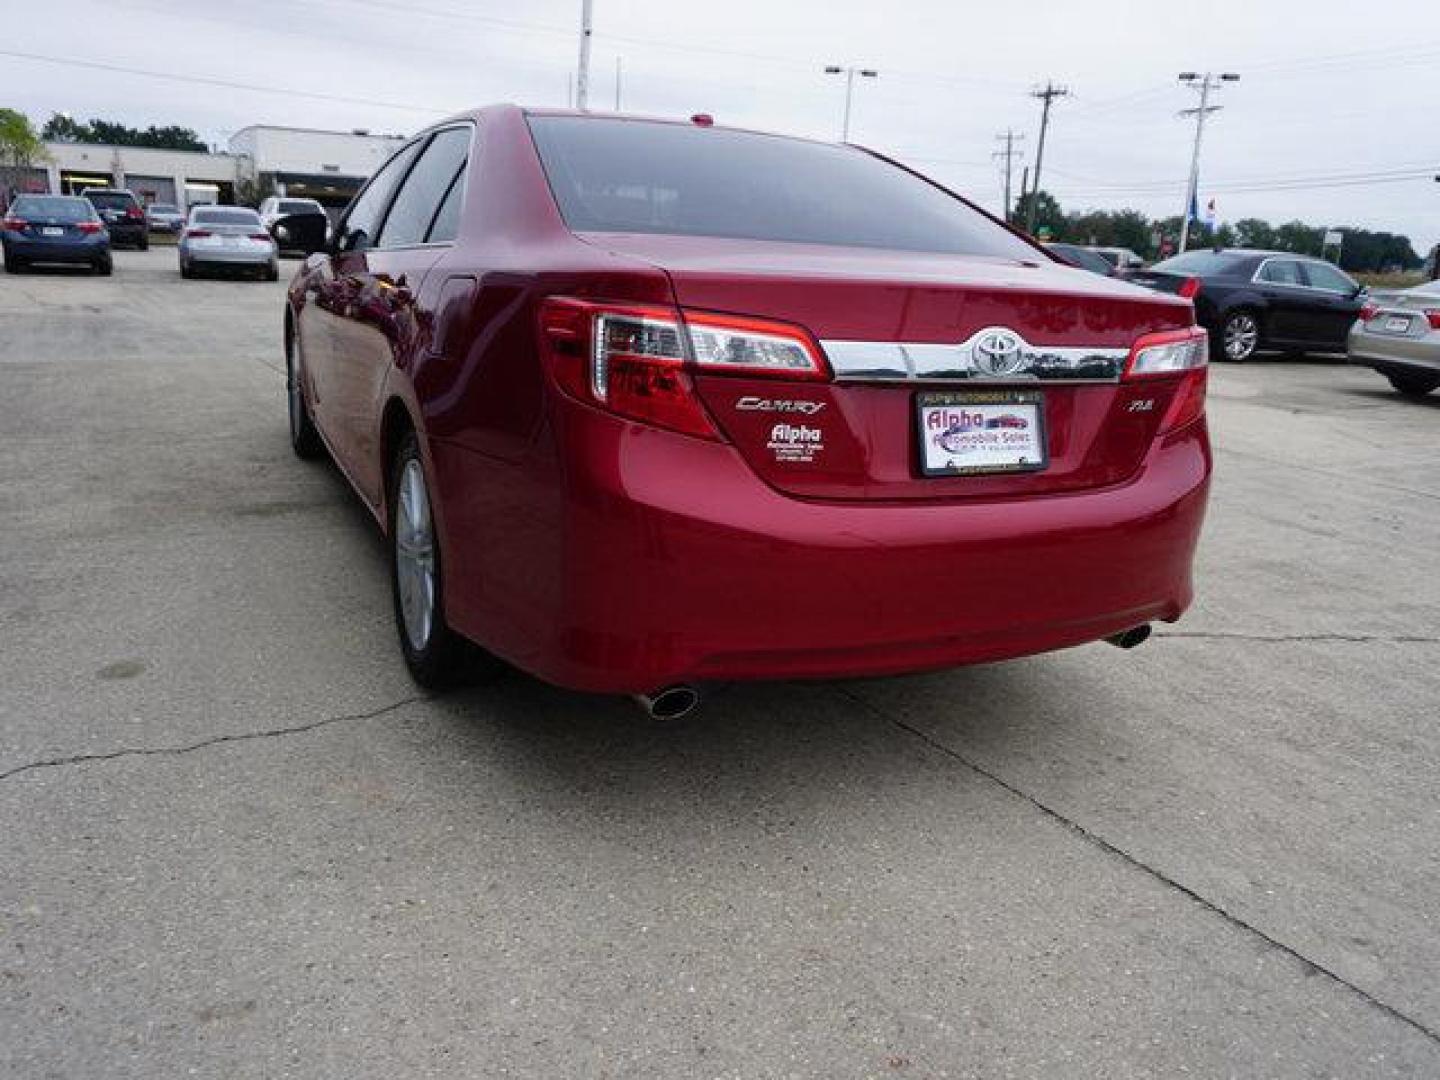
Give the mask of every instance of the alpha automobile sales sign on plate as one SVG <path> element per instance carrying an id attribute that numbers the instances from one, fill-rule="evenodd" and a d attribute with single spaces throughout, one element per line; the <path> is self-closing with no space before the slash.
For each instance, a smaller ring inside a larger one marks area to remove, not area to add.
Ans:
<path id="1" fill-rule="evenodd" d="M 1033 471 L 1045 468 L 1047 453 L 1043 421 L 1043 392 L 1027 390 L 924 392 L 916 396 L 916 413 L 922 474 L 929 476 Z"/>

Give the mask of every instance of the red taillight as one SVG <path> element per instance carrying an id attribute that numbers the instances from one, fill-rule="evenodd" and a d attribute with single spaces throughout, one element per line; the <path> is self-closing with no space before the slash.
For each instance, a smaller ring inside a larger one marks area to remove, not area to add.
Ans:
<path id="1" fill-rule="evenodd" d="M 209 230 L 197 229 L 186 229 L 184 233 L 184 238 L 194 239 L 207 238 L 213 235 Z"/>
<path id="2" fill-rule="evenodd" d="M 135 206 L 129 206 L 125 212 L 127 217 L 136 220 L 143 220 L 144 214 L 140 208 Z"/>
<path id="3" fill-rule="evenodd" d="M 1193 300 L 1197 296 L 1201 289 L 1202 282 L 1199 277 L 1189 277 L 1182 283 L 1177 292 L 1180 297 Z"/>
<path id="4" fill-rule="evenodd" d="M 541 306 L 540 329 L 554 378 L 569 395 L 622 416 L 704 438 L 720 438 L 695 392 L 694 374 L 724 374 L 821 380 L 829 375 L 817 345 L 805 331 L 791 325 L 752 318 L 686 311 L 658 305 L 600 304 L 568 298 L 548 298 Z"/>
<path id="5" fill-rule="evenodd" d="M 103 226 L 100 222 L 94 221 L 82 221 L 76 224 L 78 229 L 81 233 L 88 234 L 94 234 L 103 230 Z"/>
<path id="6" fill-rule="evenodd" d="M 0 224 L 6 230 L 17 231 L 21 231 L 28 227 L 28 223 L 25 219 L 11 216 L 6 216 Z"/>
<path id="7" fill-rule="evenodd" d="M 1377 305 L 1373 303 L 1366 303 L 1360 308 L 1359 317 L 1362 321 L 1368 322 L 1375 318 L 1379 314 L 1379 309 Z"/>
<path id="8" fill-rule="evenodd" d="M 1435 330 L 1440 330 L 1440 309 L 1426 309 L 1425 315 L 1431 328 Z"/>
<path id="9" fill-rule="evenodd" d="M 1157 435 L 1162 435 L 1187 425 L 1203 415 L 1207 385 L 1208 335 L 1203 328 L 1194 327 L 1182 330 L 1161 332 L 1144 335 L 1134 343 L 1124 376 L 1126 380 L 1139 381 L 1164 377 L 1180 377 L 1166 412 L 1157 429 Z"/>

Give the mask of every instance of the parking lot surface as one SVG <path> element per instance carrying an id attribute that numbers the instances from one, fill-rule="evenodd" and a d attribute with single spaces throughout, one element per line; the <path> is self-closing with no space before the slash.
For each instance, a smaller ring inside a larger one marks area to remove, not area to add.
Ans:
<path id="1" fill-rule="evenodd" d="M 1375 373 L 1320 359 L 1263 361 L 1211 372 L 1216 478 L 1194 610 L 1133 653 L 1097 645 L 1016 662 L 897 679 L 731 687 L 681 724 L 653 724 L 628 701 L 567 694 L 519 675 L 432 699 L 409 683 L 393 638 L 383 545 L 331 466 L 299 463 L 288 450 L 279 333 L 284 283 L 179 280 L 173 249 L 117 253 L 113 279 L 43 273 L 0 279 L 0 515 L 0 1076 L 20 1078 L 703 1077 L 1440 1076 L 1440 452 L 1440 398 L 1402 400 Z"/>

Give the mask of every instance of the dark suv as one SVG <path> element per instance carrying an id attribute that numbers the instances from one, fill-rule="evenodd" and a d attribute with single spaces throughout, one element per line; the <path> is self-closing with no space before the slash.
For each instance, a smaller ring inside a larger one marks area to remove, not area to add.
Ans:
<path id="1" fill-rule="evenodd" d="M 86 188 L 81 193 L 96 209 L 104 223 L 113 244 L 132 244 L 141 251 L 148 250 L 148 225 L 144 210 L 135 195 L 127 190 L 103 188 Z"/>

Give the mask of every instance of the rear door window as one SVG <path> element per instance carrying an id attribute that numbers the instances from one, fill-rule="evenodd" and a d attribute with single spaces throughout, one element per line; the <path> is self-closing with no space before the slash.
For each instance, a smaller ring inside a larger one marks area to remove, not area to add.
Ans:
<path id="1" fill-rule="evenodd" d="M 1259 280 L 1272 284 L 1287 286 L 1303 286 L 1307 284 L 1302 276 L 1300 265 L 1297 261 L 1288 259 L 1271 259 L 1262 266 L 1258 275 Z"/>
<path id="2" fill-rule="evenodd" d="M 379 238 L 379 246 L 388 248 L 408 246 L 424 242 L 444 198 L 466 160 L 471 130 L 468 126 L 444 129 L 435 135 L 406 178 L 386 219 Z"/>
<path id="3" fill-rule="evenodd" d="M 1341 271 L 1325 263 L 1308 262 L 1302 265 L 1310 287 L 1336 293 L 1347 295 L 1355 291 L 1356 283 Z"/>

